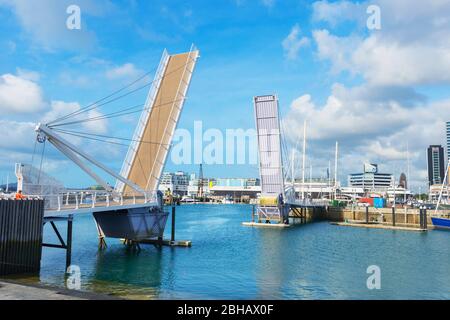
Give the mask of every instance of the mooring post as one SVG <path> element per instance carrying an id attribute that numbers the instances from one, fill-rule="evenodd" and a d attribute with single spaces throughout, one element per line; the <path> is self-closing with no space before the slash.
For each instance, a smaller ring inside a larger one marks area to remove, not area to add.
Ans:
<path id="1" fill-rule="evenodd" d="M 255 205 L 252 205 L 252 221 L 254 224 L 255 210 Z"/>
<path id="2" fill-rule="evenodd" d="M 419 209 L 419 228 L 421 228 L 422 224 L 422 206 L 420 206 Z M 414 220 L 416 219 L 413 219 L 413 223 L 415 222 Z"/>
<path id="3" fill-rule="evenodd" d="M 396 224 L 395 207 L 392 207 L 392 225 L 395 226 Z"/>
<path id="4" fill-rule="evenodd" d="M 66 252 L 66 273 L 71 263 L 72 244 L 72 240 L 73 220 L 73 215 L 69 215 L 68 217 L 67 224 L 67 236 L 66 247 L 67 245 Z"/>
<path id="5" fill-rule="evenodd" d="M 369 221 L 369 207 L 367 206 L 365 207 L 366 213 L 366 222 L 368 225 Z"/>
<path id="6" fill-rule="evenodd" d="M 420 207 L 419 214 L 419 226 L 422 230 L 423 228 L 423 207 Z"/>
<path id="7" fill-rule="evenodd" d="M 175 240 L 175 209 L 176 211 L 175 206 L 176 205 L 172 204 L 172 222 L 171 237 L 171 241 L 174 242 Z"/>
<path id="8" fill-rule="evenodd" d="M 423 220 L 424 228 L 422 228 L 426 230 L 427 228 L 427 210 L 428 209 L 424 208 L 423 216 Z"/>

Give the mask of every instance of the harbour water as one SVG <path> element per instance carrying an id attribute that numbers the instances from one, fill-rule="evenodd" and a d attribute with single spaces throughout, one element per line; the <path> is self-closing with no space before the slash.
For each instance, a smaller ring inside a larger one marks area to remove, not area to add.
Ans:
<path id="1" fill-rule="evenodd" d="M 440 231 L 430 231 L 426 233 L 344 227 L 334 226 L 325 221 L 283 229 L 273 229 L 242 227 L 241 222 L 250 220 L 251 207 L 247 205 L 182 205 L 177 208 L 177 240 L 193 240 L 192 248 L 156 248 L 145 244 L 139 253 L 129 250 L 118 240 L 108 239 L 108 249 L 98 252 L 96 230 L 92 215 L 75 216 L 72 264 L 80 266 L 82 290 L 138 299 L 450 299 L 450 232 Z M 63 287 L 65 283 L 64 273 L 65 255 L 64 250 L 45 248 L 39 282 Z M 367 290 L 366 280 L 370 276 L 366 271 L 369 265 L 378 265 L 381 270 L 381 290 Z M 55 241 L 50 229 L 46 229 L 46 241 Z M 170 237 L 170 222 L 165 234 Z"/>

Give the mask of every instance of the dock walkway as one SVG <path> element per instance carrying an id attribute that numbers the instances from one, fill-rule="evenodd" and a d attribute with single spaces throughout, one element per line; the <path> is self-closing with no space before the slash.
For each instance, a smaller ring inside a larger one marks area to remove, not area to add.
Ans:
<path id="1" fill-rule="evenodd" d="M 43 285 L 33 284 L 23 284 L 7 280 L 0 280 L 0 300 L 114 300 L 117 298 L 82 291 L 78 291 L 56 288 L 48 287 Z"/>

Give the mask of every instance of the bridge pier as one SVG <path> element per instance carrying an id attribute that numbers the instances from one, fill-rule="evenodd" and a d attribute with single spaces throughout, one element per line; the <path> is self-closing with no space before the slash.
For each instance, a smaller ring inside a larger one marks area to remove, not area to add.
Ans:
<path id="1" fill-rule="evenodd" d="M 175 239 L 176 231 L 176 208 L 175 204 L 172 204 L 171 209 L 171 236 L 170 240 L 168 239 L 164 239 L 163 237 L 159 237 L 156 239 L 146 239 L 135 241 L 138 245 L 141 244 L 151 244 L 160 247 L 164 246 L 175 247 L 191 247 L 193 243 L 189 240 L 182 240 L 178 241 Z"/>
<path id="2" fill-rule="evenodd" d="M 65 217 L 44 217 L 43 224 L 50 223 L 51 226 L 59 241 L 59 244 L 42 243 L 42 247 L 46 247 L 62 249 L 66 250 L 66 272 L 71 264 L 72 254 L 72 249 L 73 227 L 73 215 L 71 214 Z M 55 223 L 55 222 L 59 221 L 67 221 L 67 225 L 66 242 L 62 237 Z"/>

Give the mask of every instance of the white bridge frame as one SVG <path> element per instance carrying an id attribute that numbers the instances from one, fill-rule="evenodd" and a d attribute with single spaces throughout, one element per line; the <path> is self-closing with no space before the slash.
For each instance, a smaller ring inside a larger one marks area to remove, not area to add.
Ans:
<path id="1" fill-rule="evenodd" d="M 83 212 L 81 211 L 92 212 L 93 207 L 98 211 L 108 211 L 118 209 L 123 209 L 135 207 L 152 206 L 156 205 L 157 199 L 155 191 L 146 191 L 131 181 L 116 173 L 57 134 L 45 124 L 38 124 L 35 130 L 37 133 L 43 136 L 53 145 L 95 180 L 99 184 L 105 188 L 105 191 L 84 191 L 68 192 L 64 194 L 50 195 L 58 197 L 58 208 L 50 208 L 46 211 L 66 212 L 70 211 Z M 102 170 L 118 180 L 132 188 L 136 192 L 130 199 L 125 199 L 121 193 L 116 191 L 90 168 L 85 162 L 87 162 Z M 83 197 L 90 193 L 92 194 L 92 203 L 83 205 Z M 69 203 L 70 194 L 75 201 Z M 104 198 L 104 201 L 97 201 L 97 197 Z"/>

